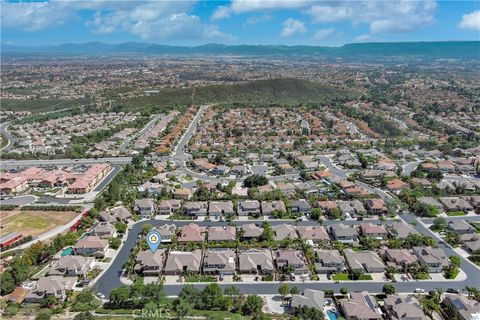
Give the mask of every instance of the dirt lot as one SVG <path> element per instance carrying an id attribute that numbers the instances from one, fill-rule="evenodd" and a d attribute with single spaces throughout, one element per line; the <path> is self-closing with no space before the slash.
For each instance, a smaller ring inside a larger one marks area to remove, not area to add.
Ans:
<path id="1" fill-rule="evenodd" d="M 15 231 L 21 232 L 25 236 L 31 235 L 32 236 L 37 236 L 55 228 L 60 225 L 64 225 L 72 220 L 76 215 L 78 214 L 72 211 L 26 211 L 15 210 L 11 211 L 0 211 L 0 222 L 3 227 L 0 231 L 0 237 Z"/>

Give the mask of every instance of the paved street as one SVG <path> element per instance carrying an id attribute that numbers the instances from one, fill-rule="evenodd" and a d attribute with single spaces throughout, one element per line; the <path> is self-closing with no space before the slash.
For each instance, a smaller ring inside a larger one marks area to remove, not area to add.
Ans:
<path id="1" fill-rule="evenodd" d="M 150 122 L 146 124 L 144 128 L 143 128 L 136 134 L 131 135 L 131 136 L 124 140 L 122 144 L 117 148 L 121 151 L 125 150 L 128 147 L 132 140 L 138 138 L 142 136 L 152 128 L 161 118 L 165 116 L 164 114 L 159 114 L 154 117 Z"/>
<path id="2" fill-rule="evenodd" d="M 36 196 L 30 195 L 26 195 L 24 196 L 8 197 L 4 197 L 0 202 L 1 205 L 12 205 L 19 206 L 28 205 L 34 202 L 37 198 Z"/>
<path id="3" fill-rule="evenodd" d="M 9 133 L 8 128 L 8 127 L 10 124 L 11 123 L 7 122 L 0 125 L 0 133 L 4 138 L 8 140 L 8 144 L 0 150 L 5 151 L 7 152 L 11 150 L 16 140 L 14 136 Z"/>
<path id="4" fill-rule="evenodd" d="M 109 158 L 95 158 L 73 159 L 64 159 L 42 160 L 35 159 L 29 160 L 2 160 L 0 164 L 0 169 L 6 170 L 13 169 L 20 169 L 33 166 L 59 166 L 87 164 L 103 163 L 107 162 L 113 165 L 117 165 L 126 164 L 131 162 L 132 157 L 111 157 Z"/>
<path id="5" fill-rule="evenodd" d="M 179 227 L 191 222 L 195 222 L 201 226 L 225 226 L 230 223 L 215 221 L 175 221 L 175 222 L 156 220 L 147 220 L 136 223 L 129 232 L 126 241 L 108 270 L 98 280 L 96 286 L 97 291 L 107 296 L 112 289 L 117 287 L 122 284 L 119 277 L 123 270 L 123 265 L 136 244 L 137 239 L 141 232 L 142 226 L 148 223 L 154 226 L 159 226 L 168 223 L 173 223 Z M 462 257 L 462 269 L 467 275 L 467 279 L 462 281 L 421 281 L 399 282 L 395 283 L 398 292 L 412 292 L 417 288 L 422 288 L 428 291 L 438 287 L 463 289 L 466 286 L 480 286 L 480 277 L 478 277 L 480 270 Z M 367 290 L 371 292 L 380 292 L 384 284 L 380 282 L 364 281 L 362 282 L 357 281 L 353 282 L 343 282 L 336 284 L 332 282 L 326 283 L 315 282 L 301 283 L 294 283 L 302 292 L 304 288 L 320 289 L 318 290 L 333 289 L 338 292 L 342 286 L 348 286 L 352 291 L 357 290 Z M 278 283 L 261 282 L 257 283 L 244 283 L 238 282 L 234 284 L 244 293 L 270 294 L 277 293 Z M 429 230 L 421 225 L 413 215 L 402 215 L 401 217 L 408 223 L 417 221 L 415 228 L 420 233 L 436 238 L 434 234 Z M 165 290 L 168 295 L 176 295 L 184 285 L 170 284 L 165 284 Z M 348 220 L 346 221 L 325 221 L 323 224 L 327 226 L 337 223 L 343 223 L 353 225 L 361 223 L 355 220 Z M 234 221 L 229 224 L 241 225 L 251 223 L 254 221 Z M 284 223 L 294 224 L 293 220 L 289 222 L 283 221 L 269 221 L 272 225 L 276 225 Z M 317 223 L 313 221 L 302 221 L 297 225 L 316 225 Z M 454 254 L 453 250 L 445 246 L 445 250 L 449 256 Z M 194 285 L 202 288 L 205 284 L 196 284 Z M 373 223 L 381 223 L 377 220 L 372 220 Z M 222 284 L 221 286 L 228 286 L 232 284 Z"/>

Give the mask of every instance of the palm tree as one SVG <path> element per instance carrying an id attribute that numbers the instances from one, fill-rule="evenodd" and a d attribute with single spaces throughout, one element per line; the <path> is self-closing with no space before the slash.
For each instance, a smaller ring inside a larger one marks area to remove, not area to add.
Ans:
<path id="1" fill-rule="evenodd" d="M 425 313 L 431 318 L 434 311 L 437 311 L 439 308 L 439 306 L 434 299 L 424 297 L 421 301 L 421 304 Z"/>
<path id="2" fill-rule="evenodd" d="M 444 292 L 444 289 L 442 288 L 437 288 L 436 291 L 435 298 L 434 298 L 436 303 L 439 304 L 440 304 L 441 300 L 442 300 L 442 296 Z"/>

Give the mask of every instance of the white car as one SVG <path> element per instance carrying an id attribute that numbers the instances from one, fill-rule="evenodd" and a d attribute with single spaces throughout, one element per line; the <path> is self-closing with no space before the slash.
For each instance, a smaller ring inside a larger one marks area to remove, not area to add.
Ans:
<path id="1" fill-rule="evenodd" d="M 414 293 L 425 293 L 425 290 L 421 288 L 416 288 L 414 291 Z"/>

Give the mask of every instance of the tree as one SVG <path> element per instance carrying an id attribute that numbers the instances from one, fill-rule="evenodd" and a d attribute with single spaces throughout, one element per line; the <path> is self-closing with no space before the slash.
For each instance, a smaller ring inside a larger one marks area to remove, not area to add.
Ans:
<path id="1" fill-rule="evenodd" d="M 216 283 L 211 283 L 204 288 L 201 292 L 197 301 L 197 306 L 199 309 L 210 310 L 223 310 L 225 306 L 223 293 L 221 287 Z"/>
<path id="2" fill-rule="evenodd" d="M 147 223 L 142 226 L 142 235 L 144 235 L 144 236 L 148 234 L 153 228 L 153 226 L 152 225 Z"/>
<path id="3" fill-rule="evenodd" d="M 461 259 L 457 256 L 453 255 L 449 257 L 450 263 L 454 266 L 458 268 L 461 266 Z"/>
<path id="4" fill-rule="evenodd" d="M 200 293 L 198 289 L 196 289 L 193 285 L 189 284 L 188 284 L 184 286 L 183 287 L 179 294 L 179 299 L 183 299 L 192 305 L 195 305 Z"/>
<path id="5" fill-rule="evenodd" d="M 101 303 L 95 296 L 92 289 L 85 289 L 80 292 L 76 297 L 73 305 L 72 306 L 72 311 L 84 311 L 93 310 L 97 308 Z"/>
<path id="6" fill-rule="evenodd" d="M 263 302 L 262 298 L 256 295 L 249 295 L 246 299 L 242 306 L 242 314 L 245 315 L 258 315 L 262 312 Z"/>
<path id="7" fill-rule="evenodd" d="M 121 239 L 116 237 L 111 237 L 109 240 L 109 246 L 113 249 L 115 250 L 118 249 L 121 244 Z"/>
<path id="8" fill-rule="evenodd" d="M 324 317 L 324 313 L 320 310 L 316 308 L 306 306 L 302 305 L 303 306 L 299 306 L 295 307 L 295 309 L 294 313 L 295 319 L 304 320 L 322 320 L 326 317 Z"/>
<path id="9" fill-rule="evenodd" d="M 295 286 L 294 286 L 290 288 L 290 294 L 299 294 L 299 289 Z"/>
<path id="10" fill-rule="evenodd" d="M 284 298 L 289 294 L 289 289 L 288 284 L 284 284 L 286 283 L 282 284 L 281 284 L 278 289 L 278 293 Z"/>
<path id="11" fill-rule="evenodd" d="M 344 295 L 348 294 L 349 290 L 347 287 L 343 287 L 340 289 L 340 293 Z"/>
<path id="12" fill-rule="evenodd" d="M 35 317 L 35 320 L 47 320 L 51 319 L 51 317 L 53 313 L 50 309 L 40 309 L 37 313 Z"/>
<path id="13" fill-rule="evenodd" d="M 177 314 L 180 319 L 184 319 L 186 317 L 191 313 L 192 309 L 192 305 L 188 303 L 189 302 L 184 299 L 179 299 L 179 302 L 176 304 L 175 309 L 175 310 Z"/>
<path id="14" fill-rule="evenodd" d="M 268 184 L 268 179 L 264 176 L 256 174 L 254 174 L 249 176 L 243 181 L 244 186 L 249 188 L 261 186 Z"/>
<path id="15" fill-rule="evenodd" d="M 75 316 L 74 319 L 75 320 L 94 320 L 95 318 L 91 313 L 87 311 L 87 312 L 80 313 Z"/>
<path id="16" fill-rule="evenodd" d="M 435 231 L 441 231 L 445 230 L 445 229 L 447 225 L 445 218 L 441 217 L 437 218 L 436 217 L 433 221 L 433 224 L 431 228 L 431 229 Z"/>
<path id="17" fill-rule="evenodd" d="M 384 284 L 382 291 L 386 294 L 389 295 L 395 294 L 396 290 L 396 288 L 391 284 Z"/>
<path id="18" fill-rule="evenodd" d="M 12 272 L 7 271 L 1 274 L 0 275 L 0 291 L 2 295 L 4 295 L 13 291 L 16 287 L 14 279 L 11 273 Z"/>
<path id="19" fill-rule="evenodd" d="M 109 296 L 110 304 L 121 307 L 124 306 L 129 299 L 130 297 L 129 287 L 125 285 L 118 286 L 120 287 L 115 288 L 111 291 Z"/>

